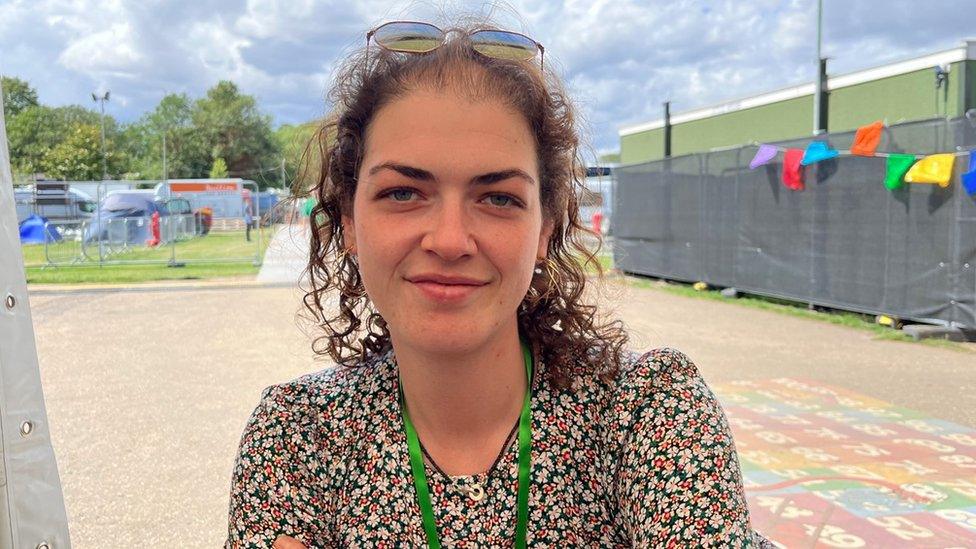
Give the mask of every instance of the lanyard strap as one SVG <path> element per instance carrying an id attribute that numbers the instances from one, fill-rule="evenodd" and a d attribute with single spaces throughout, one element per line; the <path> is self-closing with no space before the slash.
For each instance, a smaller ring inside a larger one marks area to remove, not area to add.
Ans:
<path id="1" fill-rule="evenodd" d="M 532 356 L 527 345 L 523 342 L 522 347 L 527 379 L 527 387 L 519 422 L 519 460 L 517 506 L 517 517 L 515 547 L 521 549 L 526 548 L 528 513 L 528 501 L 531 467 L 531 390 L 533 366 Z M 410 419 L 404 400 L 401 384 L 399 396 L 410 459 L 411 469 L 423 520 L 423 524 L 430 549 L 440 549 L 439 540 L 419 439 Z"/>

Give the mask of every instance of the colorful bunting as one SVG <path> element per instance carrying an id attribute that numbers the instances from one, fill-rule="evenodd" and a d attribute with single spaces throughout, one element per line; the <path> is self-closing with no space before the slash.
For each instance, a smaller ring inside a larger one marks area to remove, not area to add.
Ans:
<path id="1" fill-rule="evenodd" d="M 881 120 L 858 129 L 853 145 L 849 151 L 839 151 L 831 148 L 826 141 L 812 141 L 805 150 L 787 149 L 776 145 L 758 144 L 758 149 L 749 165 L 750 170 L 767 164 L 776 157 L 779 152 L 784 152 L 783 169 L 781 180 L 786 187 L 792 190 L 805 190 L 802 167 L 808 165 L 849 154 L 877 157 L 886 157 L 886 171 L 884 183 L 889 190 L 902 189 L 904 182 L 937 184 L 944 188 L 949 186 L 952 179 L 954 160 L 957 153 L 943 153 L 930 155 L 918 160 L 914 154 L 876 153 L 884 127 Z M 969 168 L 967 172 L 962 174 L 961 181 L 967 193 L 976 196 L 976 151 L 971 151 Z"/>
<path id="2" fill-rule="evenodd" d="M 966 173 L 962 174 L 962 181 L 964 188 L 969 195 L 976 195 L 976 151 L 970 152 L 970 158 L 969 169 Z"/>
<path id="3" fill-rule="evenodd" d="M 801 162 L 804 155 L 804 151 L 800 149 L 786 149 L 783 165 L 782 181 L 785 186 L 792 190 L 803 190 L 804 186 Z"/>
<path id="4" fill-rule="evenodd" d="M 824 160 L 837 157 L 839 153 L 837 150 L 830 149 L 827 143 L 823 141 L 813 141 L 808 146 L 804 153 L 801 164 L 805 166 L 811 164 Z"/>
<path id="5" fill-rule="evenodd" d="M 749 165 L 749 169 L 755 169 L 758 167 L 766 164 L 773 159 L 777 155 L 778 151 L 777 147 L 766 144 L 760 144 L 758 150 Z"/>
<path id="6" fill-rule="evenodd" d="M 950 153 L 944 153 L 927 156 L 913 165 L 905 176 L 905 181 L 911 183 L 928 183 L 937 184 L 941 187 L 947 187 L 951 178 L 955 155 Z"/>
<path id="7" fill-rule="evenodd" d="M 886 167 L 885 186 L 890 190 L 895 190 L 903 187 L 903 178 L 908 171 L 915 162 L 915 156 L 906 154 L 892 154 L 887 157 Z"/>
<path id="8" fill-rule="evenodd" d="M 882 121 L 876 121 L 874 123 L 858 128 L 855 135 L 854 141 L 850 149 L 850 153 L 854 155 L 865 156 L 873 156 L 880 143 L 881 135 L 884 127 Z"/>

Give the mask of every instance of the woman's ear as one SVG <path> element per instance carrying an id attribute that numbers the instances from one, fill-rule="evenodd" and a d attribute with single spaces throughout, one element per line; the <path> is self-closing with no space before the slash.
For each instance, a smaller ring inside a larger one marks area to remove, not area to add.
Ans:
<path id="1" fill-rule="evenodd" d="M 540 259 L 546 259 L 550 239 L 554 229 L 554 223 L 550 220 L 544 219 L 536 256 Z"/>
<path id="2" fill-rule="evenodd" d="M 343 245 L 345 250 L 349 253 L 355 255 L 356 253 L 356 237 L 353 220 L 349 217 L 343 214 L 341 217 L 341 222 L 343 234 Z"/>

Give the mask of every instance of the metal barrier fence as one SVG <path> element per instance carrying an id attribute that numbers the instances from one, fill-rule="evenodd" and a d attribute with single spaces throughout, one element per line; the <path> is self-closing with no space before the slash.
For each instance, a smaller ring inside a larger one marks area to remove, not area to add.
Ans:
<path id="1" fill-rule="evenodd" d="M 967 195 L 959 183 L 959 174 L 967 169 L 966 157 L 959 158 L 951 186 L 909 185 L 893 192 L 884 188 L 885 158 L 845 157 L 805 167 L 806 190 L 797 193 L 780 184 L 781 160 L 752 171 L 747 166 L 757 148 L 750 146 L 619 167 L 615 172 L 613 231 L 615 264 L 622 271 L 684 281 L 703 281 L 711 285 L 830 307 L 966 328 L 976 328 L 976 197 Z M 960 118 L 932 120 L 889 127 L 878 151 L 926 154 L 970 149 L 976 145 L 976 120 Z M 854 133 L 827 135 L 831 148 L 849 149 Z M 802 149 L 810 139 L 779 144 Z"/>
<path id="2" fill-rule="evenodd" d="M 181 264 L 251 262 L 258 266 L 261 261 L 261 248 L 260 229 L 254 225 L 252 243 L 232 243 L 234 251 L 228 252 L 218 246 L 204 246 L 205 240 L 236 238 L 239 231 L 246 229 L 242 222 L 232 226 L 237 230 L 209 232 L 194 214 L 160 216 L 158 242 L 154 237 L 151 218 L 143 216 L 102 219 L 100 224 L 96 219 L 69 222 L 45 223 L 44 264 L 48 266 L 65 266 L 81 264 Z"/>

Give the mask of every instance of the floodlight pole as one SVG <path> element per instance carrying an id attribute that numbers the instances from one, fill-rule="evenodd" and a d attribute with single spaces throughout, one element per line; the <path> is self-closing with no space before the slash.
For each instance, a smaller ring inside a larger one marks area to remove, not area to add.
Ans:
<path id="1" fill-rule="evenodd" d="M 109 99 L 110 91 L 106 90 L 103 94 L 99 95 L 95 93 L 92 93 L 92 100 L 100 103 L 101 113 L 100 121 L 101 123 L 101 137 L 102 169 L 102 179 L 103 181 L 107 179 L 107 166 L 105 144 L 105 124 L 104 119 L 105 115 L 104 110 L 104 103 Z"/>
<path id="2" fill-rule="evenodd" d="M 101 131 L 102 175 L 101 181 L 97 185 L 97 220 L 98 226 L 97 233 L 99 256 L 99 265 L 101 266 L 104 259 L 104 252 L 102 234 L 103 227 L 101 216 L 101 210 L 102 188 L 107 177 L 107 166 L 105 144 L 104 102 L 109 99 L 110 93 L 107 89 L 103 94 L 92 93 L 92 100 L 100 103 L 101 109 L 101 115 L 100 119 Z"/>
<path id="3" fill-rule="evenodd" d="M 167 148 L 167 140 L 168 126 L 164 118 L 162 126 L 162 177 L 164 181 L 168 180 Z M 168 95 L 168 93 L 164 90 L 163 100 L 165 100 Z"/>
<path id="4" fill-rule="evenodd" d="M 162 159 L 163 181 L 168 180 L 167 152 L 166 137 L 167 132 L 167 128 L 164 124 L 162 136 Z"/>

